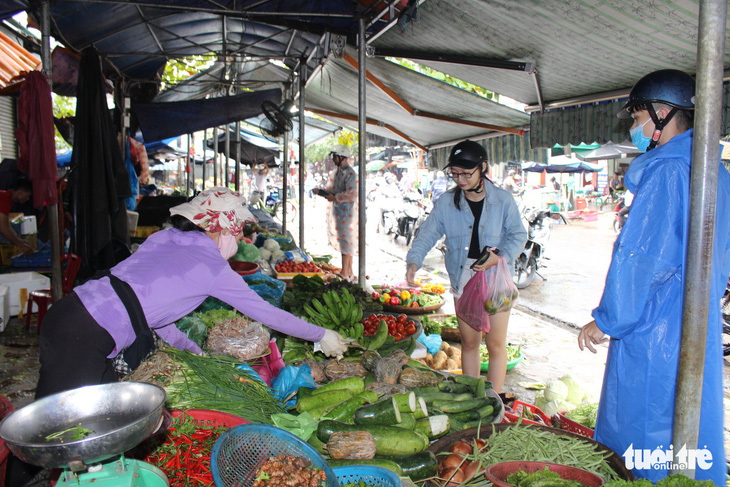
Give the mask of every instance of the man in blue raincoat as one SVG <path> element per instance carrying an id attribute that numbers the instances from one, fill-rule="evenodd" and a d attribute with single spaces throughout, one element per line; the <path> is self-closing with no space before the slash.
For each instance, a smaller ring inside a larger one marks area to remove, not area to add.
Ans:
<path id="1" fill-rule="evenodd" d="M 618 117 L 633 117 L 632 140 L 640 150 L 651 150 L 632 161 L 624 180 L 626 187 L 635 195 L 628 220 L 616 242 L 601 302 L 593 312 L 594 320 L 583 327 L 578 338 L 579 346 L 595 352 L 593 345 L 610 340 L 594 438 L 622 456 L 635 475 L 656 482 L 670 473 L 672 433 L 681 332 L 686 254 L 688 241 L 690 175 L 693 135 L 694 81 L 688 74 L 674 70 L 661 70 L 649 74 L 637 82 Z M 730 176 L 721 163 L 719 168 L 710 303 L 702 396 L 696 407 L 700 418 L 699 439 L 696 452 L 696 480 L 711 480 L 718 486 L 725 484 L 727 471 L 723 441 L 723 369 L 720 304 L 730 271 L 730 229 L 726 215 L 730 214 Z"/>

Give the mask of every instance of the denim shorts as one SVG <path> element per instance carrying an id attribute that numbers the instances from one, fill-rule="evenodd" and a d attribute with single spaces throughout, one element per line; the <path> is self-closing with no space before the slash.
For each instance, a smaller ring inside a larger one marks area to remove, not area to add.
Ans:
<path id="1" fill-rule="evenodd" d="M 454 298 L 458 299 L 461 295 L 464 289 L 464 287 L 468 282 L 477 272 L 469 267 L 477 260 L 471 258 L 467 258 L 463 265 L 464 266 L 458 284 L 458 292 L 453 286 L 453 282 L 452 285 L 451 292 Z"/>

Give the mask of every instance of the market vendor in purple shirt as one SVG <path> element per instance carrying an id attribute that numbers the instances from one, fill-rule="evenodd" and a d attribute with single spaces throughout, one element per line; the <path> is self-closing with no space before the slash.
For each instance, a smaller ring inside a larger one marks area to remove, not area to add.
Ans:
<path id="1" fill-rule="evenodd" d="M 318 344 L 327 356 L 341 356 L 347 347 L 344 338 L 336 332 L 306 322 L 270 304 L 257 295 L 229 265 L 227 259 L 234 255 L 243 236 L 243 226 L 249 213 L 242 197 L 226 188 L 214 188 L 202 192 L 189 202 L 170 208 L 172 228 L 152 234 L 132 256 L 110 269 L 111 274 L 129 285 L 137 298 L 150 329 L 171 346 L 199 354 L 202 350 L 175 326 L 175 321 L 195 310 L 209 295 L 217 298 L 249 317 L 277 331 Z M 108 276 L 84 283 L 52 306 L 45 317 L 40 339 L 40 377 L 35 398 L 82 386 L 118 381 L 112 360 L 135 341 L 136 336 L 128 312 L 112 286 Z"/>

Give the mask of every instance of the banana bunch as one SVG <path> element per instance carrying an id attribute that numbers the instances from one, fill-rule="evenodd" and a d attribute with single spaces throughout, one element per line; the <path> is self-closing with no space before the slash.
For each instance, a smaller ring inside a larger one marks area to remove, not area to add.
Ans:
<path id="1" fill-rule="evenodd" d="M 361 322 L 363 314 L 362 307 L 356 302 L 354 298 L 347 289 L 343 289 L 340 294 L 334 291 L 325 291 L 322 296 L 324 304 L 317 299 L 313 299 L 311 305 L 305 305 L 303 308 L 314 324 L 337 331 L 344 336 L 358 340 L 363 337 L 364 326 Z"/>

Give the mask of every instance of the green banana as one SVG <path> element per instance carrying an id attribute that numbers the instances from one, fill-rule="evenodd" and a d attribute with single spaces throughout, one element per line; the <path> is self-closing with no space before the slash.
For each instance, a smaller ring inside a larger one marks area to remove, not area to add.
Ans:
<path id="1" fill-rule="evenodd" d="M 332 299 L 329 291 L 326 292 L 321 295 L 325 306 L 331 309 L 334 309 L 335 307 L 332 301 Z"/>

